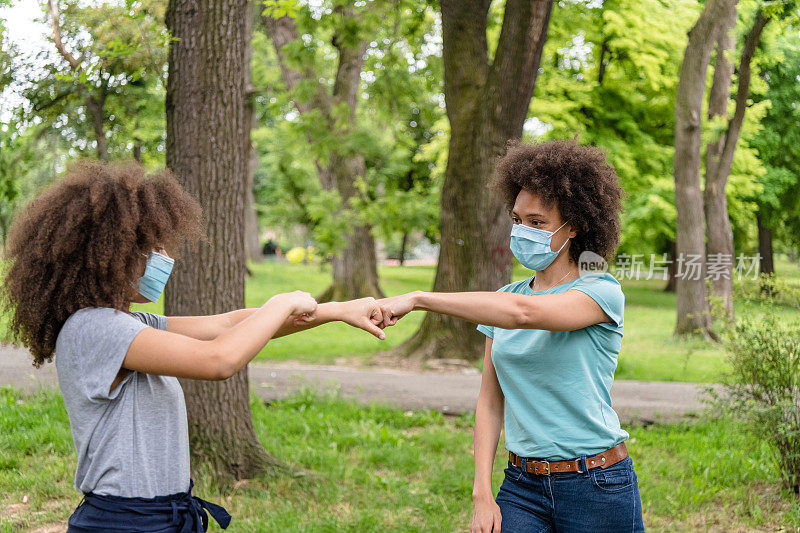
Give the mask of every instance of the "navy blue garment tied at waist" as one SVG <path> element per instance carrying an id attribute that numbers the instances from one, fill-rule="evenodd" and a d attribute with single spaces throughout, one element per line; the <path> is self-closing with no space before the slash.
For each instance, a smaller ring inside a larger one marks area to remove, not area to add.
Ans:
<path id="1" fill-rule="evenodd" d="M 225 530 L 230 523 L 231 517 L 223 507 L 191 495 L 193 481 L 190 481 L 190 487 L 188 492 L 152 498 L 130 498 L 89 493 L 84 495 L 84 499 L 70 518 L 68 524 L 68 533 L 95 533 L 100 531 L 112 533 L 143 532 L 172 533 L 202 533 L 208 530 L 208 513 Z"/>

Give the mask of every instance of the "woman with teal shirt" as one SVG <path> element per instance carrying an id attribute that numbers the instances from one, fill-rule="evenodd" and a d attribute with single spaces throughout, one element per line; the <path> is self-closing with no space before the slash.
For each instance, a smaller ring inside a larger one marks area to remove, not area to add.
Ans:
<path id="1" fill-rule="evenodd" d="M 416 292 L 380 301 L 386 327 L 414 309 L 444 313 L 480 324 L 477 329 L 487 337 L 482 380 L 476 411 L 474 444 L 475 464 L 471 532 L 597 532 L 643 531 L 642 508 L 633 464 L 624 443 L 628 437 L 611 405 L 610 391 L 622 343 L 624 296 L 619 283 L 608 273 L 582 273 L 579 266 L 584 259 L 611 258 L 619 241 L 622 191 L 615 172 L 600 150 L 570 141 L 553 141 L 537 145 L 514 145 L 498 163 L 494 187 L 504 198 L 512 219 L 511 250 L 520 263 L 536 272 L 535 276 L 504 286 L 496 292 L 440 293 Z M 502 427 L 510 460 L 499 492 L 495 499 L 490 477 Z"/>

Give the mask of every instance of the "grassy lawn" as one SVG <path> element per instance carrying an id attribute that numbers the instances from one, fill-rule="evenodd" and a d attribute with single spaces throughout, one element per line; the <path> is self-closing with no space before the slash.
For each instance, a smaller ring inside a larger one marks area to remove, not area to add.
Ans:
<path id="1" fill-rule="evenodd" d="M 196 480 L 196 494 L 225 505 L 235 518 L 229 532 L 276 532 L 465 531 L 471 515 L 472 455 L 472 416 L 453 418 L 430 412 L 405 412 L 380 406 L 361 406 L 349 401 L 307 392 L 267 406 L 255 398 L 251 401 L 257 433 L 264 446 L 281 460 L 311 473 L 299 480 L 285 475 L 258 478 L 229 490 L 216 490 L 204 477 Z M 718 531 L 767 530 L 800 531 L 800 502 L 781 492 L 767 450 L 738 432 L 736 425 L 724 420 L 701 420 L 674 425 L 631 428 L 630 448 L 636 464 L 648 531 L 699 531 L 711 527 Z M 80 499 L 72 485 L 75 463 L 67 417 L 58 391 L 49 391 L 27 396 L 8 388 L 0 390 L 0 532 L 28 530 L 65 521 Z M 502 479 L 503 456 L 498 452 L 494 490 Z"/>
<path id="2" fill-rule="evenodd" d="M 727 369 L 722 348 L 717 344 L 691 339 L 676 339 L 673 335 L 675 321 L 676 295 L 663 292 L 663 281 L 625 280 L 622 285 L 626 296 L 625 333 L 616 379 L 703 382 L 716 382 Z M 332 364 L 341 358 L 364 363 L 376 353 L 400 344 L 415 332 L 424 315 L 416 311 L 387 331 L 387 340 L 383 341 L 339 323 L 273 341 L 258 355 L 258 360 L 295 360 L 309 363 Z M 247 306 L 258 306 L 275 293 L 301 289 L 317 295 L 329 284 L 330 271 L 319 266 L 264 262 L 250 266 L 254 275 L 247 282 Z M 431 290 L 435 267 L 381 267 L 380 272 L 383 288 L 389 296 L 416 290 Z M 778 260 L 777 265 L 779 277 L 792 280 L 800 286 L 800 270 L 784 260 Z M 756 305 L 737 302 L 736 309 L 739 316 L 757 311 Z M 514 280 L 525 279 L 531 275 L 530 271 L 520 268 L 514 272 Z M 139 309 L 162 312 L 161 305 L 149 304 Z M 780 310 L 788 317 L 797 315 L 797 309 Z"/>

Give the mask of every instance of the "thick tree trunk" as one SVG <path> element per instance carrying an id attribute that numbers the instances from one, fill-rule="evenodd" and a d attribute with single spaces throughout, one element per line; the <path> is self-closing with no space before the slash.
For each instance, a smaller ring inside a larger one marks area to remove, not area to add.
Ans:
<path id="1" fill-rule="evenodd" d="M 185 249 L 176 264 L 165 297 L 165 313 L 169 315 L 205 315 L 225 312 L 244 307 L 245 256 L 244 247 L 244 209 L 247 156 L 245 139 L 248 123 L 245 111 L 247 26 L 248 0 L 170 0 L 167 12 L 167 25 L 174 38 L 169 53 L 169 72 L 166 101 L 167 131 L 167 165 L 186 188 L 202 205 L 206 222 L 208 242 L 202 242 L 194 249 Z M 275 462 L 264 450 L 255 436 L 249 405 L 249 388 L 246 368 L 230 379 L 219 382 L 181 380 L 187 404 L 193 470 L 206 463 L 221 481 L 251 477 Z"/>
<path id="2" fill-rule="evenodd" d="M 774 275 L 774 258 L 773 249 L 772 230 L 766 226 L 760 213 L 756 214 L 758 233 L 758 245 L 760 260 L 760 273 L 767 275 Z"/>
<path id="3" fill-rule="evenodd" d="M 723 177 L 718 171 L 721 157 L 725 143 L 725 131 L 718 139 L 707 144 L 705 162 L 706 166 L 704 199 L 707 239 L 707 256 L 710 267 L 709 271 L 715 296 L 721 299 L 729 318 L 734 319 L 732 270 L 734 253 L 732 231 L 728 214 L 725 184 L 727 176 Z M 713 80 L 709 95 L 708 118 L 712 119 L 718 116 L 727 117 L 727 107 L 729 103 L 733 72 L 733 65 L 728 59 L 728 55 L 735 47 L 735 29 L 737 18 L 736 5 L 731 5 L 729 11 L 719 25 L 716 43 L 716 55 Z"/>
<path id="4" fill-rule="evenodd" d="M 441 229 L 440 252 L 433 290 L 438 292 L 495 290 L 510 280 L 512 257 L 509 247 L 510 218 L 500 200 L 486 191 L 485 186 L 494 169 L 495 158 L 503 152 L 508 140 L 520 138 L 533 92 L 548 28 L 552 5 L 551 1 L 509 0 L 506 4 L 503 24 L 494 61 L 489 66 L 486 35 L 489 0 L 441 0 L 443 39 L 444 91 L 451 131 L 448 160 L 441 200 Z M 484 337 L 475 330 L 475 325 L 446 315 L 428 313 L 416 334 L 399 349 L 400 354 L 415 358 L 478 358 L 481 354 Z"/>
<path id="5" fill-rule="evenodd" d="M 702 106 L 706 83 L 706 74 L 720 21 L 724 19 L 737 0 L 708 0 L 695 26 L 690 31 L 676 93 L 675 116 L 675 141 L 674 168 L 677 221 L 676 235 L 678 259 L 684 267 L 677 280 L 677 311 L 676 334 L 695 333 L 714 339 L 705 286 L 705 242 L 703 198 L 700 187 Z M 689 270 L 689 261 L 698 266 L 697 270 Z"/>

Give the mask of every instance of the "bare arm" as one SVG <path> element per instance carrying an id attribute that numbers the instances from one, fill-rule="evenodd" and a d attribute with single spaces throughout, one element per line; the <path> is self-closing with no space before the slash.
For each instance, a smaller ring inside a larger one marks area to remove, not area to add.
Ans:
<path id="1" fill-rule="evenodd" d="M 384 326 L 393 325 L 400 318 L 412 310 L 425 310 L 449 315 L 473 322 L 508 329 L 541 329 L 555 331 L 570 331 L 584 328 L 594 324 L 612 321 L 592 297 L 580 291 L 570 290 L 562 293 L 532 296 L 513 293 L 490 292 L 432 293 L 419 291 L 395 297 L 379 300 L 384 314 Z"/>
<path id="2" fill-rule="evenodd" d="M 135 337 L 128 350 L 122 365 L 123 369 L 153 374 L 205 380 L 219 380 L 229 378 L 246 365 L 266 344 L 286 322 L 289 316 L 307 314 L 313 317 L 318 305 L 309 294 L 298 292 L 277 295 L 248 316 L 210 340 L 201 340 L 176 333 L 149 328 L 142 331 Z"/>
<path id="3" fill-rule="evenodd" d="M 482 378 L 475 416 L 474 439 L 474 482 L 472 494 L 474 509 L 470 532 L 499 532 L 501 521 L 500 511 L 494 500 L 492 485 L 492 472 L 504 415 L 504 396 L 498 381 L 491 357 L 493 339 L 487 338 L 485 352 Z"/>
<path id="4" fill-rule="evenodd" d="M 373 297 L 345 302 L 329 302 L 318 305 L 315 316 L 306 322 L 300 323 L 288 316 L 271 338 L 277 338 L 308 329 L 330 322 L 340 320 L 369 332 L 381 339 L 385 338 L 383 331 L 377 326 L 381 321 L 379 317 L 380 309 Z M 173 316 L 167 317 L 167 331 L 202 340 L 212 340 L 258 311 L 258 307 L 237 310 L 222 314 L 206 316 Z"/>

